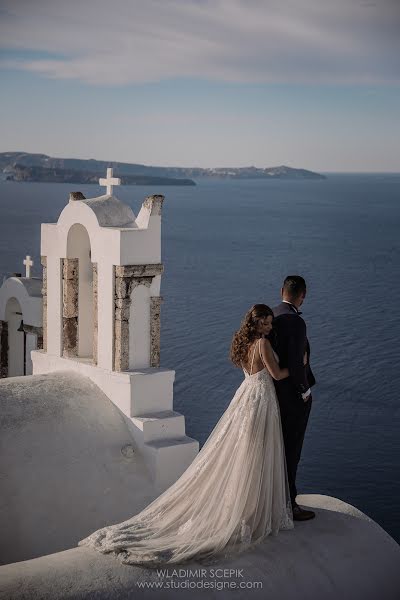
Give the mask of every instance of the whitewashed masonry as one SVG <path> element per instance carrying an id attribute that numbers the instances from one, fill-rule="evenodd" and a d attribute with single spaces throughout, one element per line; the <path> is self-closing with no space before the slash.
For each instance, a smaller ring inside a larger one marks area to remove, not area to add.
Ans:
<path id="1" fill-rule="evenodd" d="M 43 267 L 43 349 L 32 352 L 33 374 L 45 373 L 63 369 L 72 369 L 90 377 L 120 409 L 128 419 L 137 448 L 144 454 L 158 487 L 162 490 L 176 480 L 192 461 L 199 449 L 199 443 L 185 434 L 185 417 L 173 410 L 173 386 L 175 371 L 160 368 L 160 288 L 163 269 L 161 262 L 161 214 L 164 197 L 159 195 L 149 196 L 144 201 L 137 218 L 130 207 L 110 194 L 87 200 L 79 191 L 71 194 L 56 223 L 43 223 L 41 231 L 41 259 Z M 112 171 L 105 181 L 112 179 Z"/>

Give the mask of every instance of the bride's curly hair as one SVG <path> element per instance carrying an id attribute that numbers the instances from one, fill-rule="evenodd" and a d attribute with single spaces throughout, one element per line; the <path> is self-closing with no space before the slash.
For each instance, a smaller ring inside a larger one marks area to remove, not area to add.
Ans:
<path id="1" fill-rule="evenodd" d="M 231 361 L 238 367 L 242 367 L 242 363 L 247 357 L 248 350 L 249 346 L 256 338 L 260 337 L 258 331 L 258 326 L 259 320 L 270 316 L 274 316 L 271 308 L 264 304 L 255 304 L 248 310 L 243 319 L 239 330 L 235 332 L 231 343 L 230 354 Z"/>

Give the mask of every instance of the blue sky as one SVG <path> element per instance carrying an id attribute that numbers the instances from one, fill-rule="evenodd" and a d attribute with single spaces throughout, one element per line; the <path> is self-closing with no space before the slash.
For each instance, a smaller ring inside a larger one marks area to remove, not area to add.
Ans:
<path id="1" fill-rule="evenodd" d="M 2 106 L 0 126 L 0 151 L 22 150 L 64 157 L 91 158 L 170 166 L 272 166 L 281 164 L 320 171 L 400 171 L 400 5 L 397 1 L 321 0 L 116 0 L 111 4 L 103 0 L 51 0 L 0 0 L 0 59 Z"/>

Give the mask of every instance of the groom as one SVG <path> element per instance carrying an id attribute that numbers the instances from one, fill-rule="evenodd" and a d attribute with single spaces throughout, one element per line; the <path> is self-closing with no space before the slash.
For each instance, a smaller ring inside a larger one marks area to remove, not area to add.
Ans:
<path id="1" fill-rule="evenodd" d="M 274 380 L 277 396 L 279 402 L 289 484 L 294 520 L 307 520 L 315 517 L 315 512 L 303 509 L 296 502 L 297 490 L 295 482 L 297 469 L 301 454 L 303 442 L 312 403 L 311 387 L 316 383 L 309 363 L 310 347 L 306 333 L 306 325 L 299 310 L 306 295 L 306 283 L 302 276 L 287 276 L 281 289 L 282 302 L 273 309 L 274 315 L 273 330 L 271 338 L 271 344 L 279 357 L 280 367 L 289 369 L 289 377 L 279 381 Z"/>

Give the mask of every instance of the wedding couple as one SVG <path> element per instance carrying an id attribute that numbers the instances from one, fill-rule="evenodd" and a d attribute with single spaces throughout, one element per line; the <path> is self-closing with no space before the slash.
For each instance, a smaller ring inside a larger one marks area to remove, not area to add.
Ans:
<path id="1" fill-rule="evenodd" d="M 245 377 L 228 406 L 198 454 L 178 480 L 139 513 L 123 522 L 99 529 L 77 543 L 91 547 L 103 553 L 113 553 L 123 564 L 138 564 L 151 567 L 185 562 L 189 559 L 214 562 L 237 554 L 261 542 L 270 534 L 276 535 L 281 529 L 293 529 L 295 520 L 306 520 L 315 517 L 314 511 L 302 509 L 296 502 L 296 475 L 312 401 L 310 388 L 316 383 L 309 364 L 310 349 L 306 334 L 306 325 L 299 310 L 306 295 L 306 283 L 301 276 L 287 276 L 282 287 L 282 302 L 272 310 L 264 304 L 256 304 L 247 312 L 231 343 L 231 359 L 236 366 L 243 368 Z"/>

